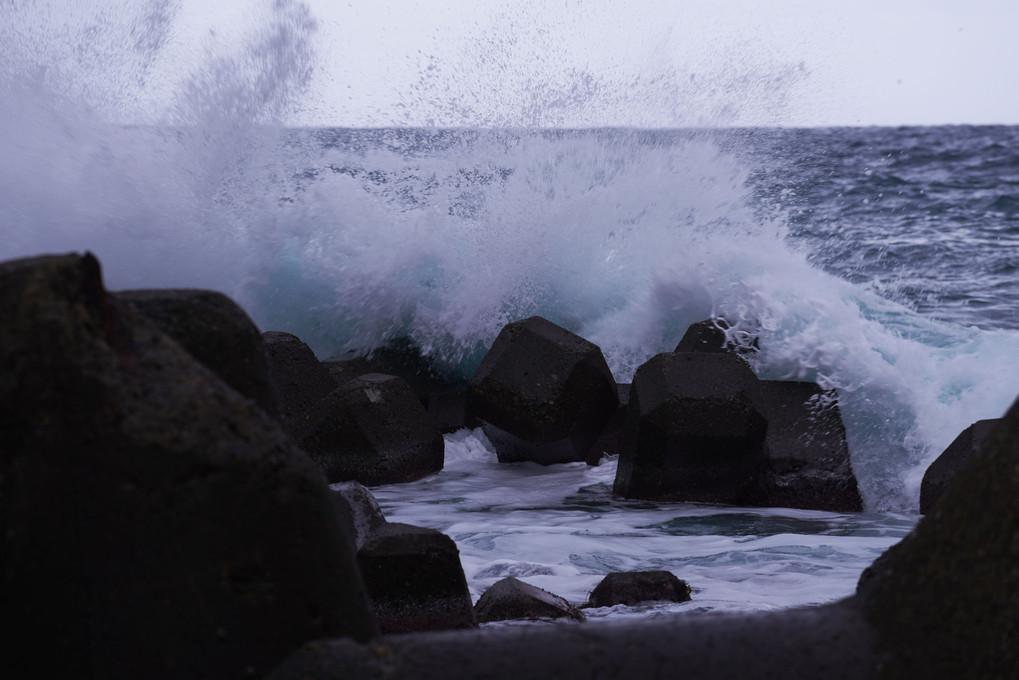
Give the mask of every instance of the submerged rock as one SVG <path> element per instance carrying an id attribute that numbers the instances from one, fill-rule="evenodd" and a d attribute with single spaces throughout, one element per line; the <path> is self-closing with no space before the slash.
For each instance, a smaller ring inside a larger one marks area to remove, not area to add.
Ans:
<path id="1" fill-rule="evenodd" d="M 532 317 L 505 326 L 468 384 L 468 409 L 472 415 L 483 421 L 485 432 L 502 462 L 527 461 L 549 464 L 586 460 L 595 464 L 602 452 L 592 450 L 595 441 L 618 407 L 616 385 L 599 347 L 540 317 Z"/>
<path id="2" fill-rule="evenodd" d="M 581 611 L 559 596 L 511 577 L 507 577 L 497 582 L 484 592 L 477 602 L 475 609 L 479 621 L 483 623 L 507 620 L 526 619 L 569 619 L 583 622 L 586 618 Z"/>
<path id="3" fill-rule="evenodd" d="M 685 602 L 691 600 L 691 589 L 687 583 L 668 571 L 641 571 L 637 572 L 621 572 L 608 574 L 591 592 L 587 607 L 608 607 L 620 604 L 631 606 L 642 602 L 653 601 Z"/>
<path id="4" fill-rule="evenodd" d="M 743 361 L 728 354 L 700 353 L 664 353 L 654 357 L 638 369 L 632 383 L 629 410 L 613 492 L 623 497 L 665 501 L 696 501 L 735 504 L 753 502 L 765 467 L 764 444 L 767 422 L 759 410 L 760 382 Z"/>
<path id="5" fill-rule="evenodd" d="M 291 427 L 294 438 L 325 471 L 330 482 L 357 481 L 368 486 L 413 481 L 442 469 L 444 462 L 444 439 L 420 402 L 402 379 L 392 376 L 377 374 L 366 374 L 347 382 L 324 397 Z"/>
<path id="6" fill-rule="evenodd" d="M 920 495 L 920 512 L 925 515 L 937 500 L 943 491 L 956 475 L 979 450 L 983 442 L 1000 422 L 1002 419 L 988 419 L 975 422 L 962 432 L 928 468 L 923 477 Z"/>
<path id="7" fill-rule="evenodd" d="M 447 536 L 435 530 L 391 522 L 377 529 L 358 552 L 357 559 L 381 628 L 386 633 L 401 633 L 478 627 L 466 580 L 455 543 Z"/>
<path id="8" fill-rule="evenodd" d="M 363 642 L 377 631 L 350 545 L 341 530 L 323 474 L 262 410 L 227 385 L 153 325 L 103 290 L 98 262 L 92 256 L 67 255 L 5 262 L 0 267 L 0 499 L 0 617 L 5 625 L 0 650 L 0 673 L 3 677 L 212 678 L 262 675 L 302 642 L 329 636 L 352 636 Z"/>

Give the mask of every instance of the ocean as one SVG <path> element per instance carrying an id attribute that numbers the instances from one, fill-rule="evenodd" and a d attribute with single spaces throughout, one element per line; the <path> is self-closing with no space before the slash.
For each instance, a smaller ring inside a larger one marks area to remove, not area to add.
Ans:
<path id="1" fill-rule="evenodd" d="M 643 360 L 674 347 L 690 322 L 724 316 L 736 338 L 760 343 L 752 367 L 762 379 L 815 380 L 836 391 L 867 512 L 854 514 L 623 501 L 610 495 L 615 466 L 500 464 L 479 430 L 447 435 L 445 470 L 419 482 L 373 489 L 389 519 L 440 529 L 456 540 L 474 599 L 499 578 L 514 575 L 580 604 L 605 572 L 665 568 L 691 583 L 694 599 L 687 604 L 589 610 L 591 619 L 727 610 L 760 610 L 833 601 L 851 594 L 861 571 L 916 524 L 920 480 L 927 465 L 971 422 L 1002 415 L 1019 391 L 1019 127 L 781 129 L 664 129 L 310 128 L 275 123 L 301 77 L 302 52 L 272 41 L 252 47 L 287 59 L 212 65 L 181 88 L 165 120 L 123 121 L 123 106 L 141 80 L 128 78 L 160 45 L 138 42 L 111 86 L 96 63 L 62 61 L 6 24 L 0 34 L 0 259 L 87 249 L 100 257 L 108 288 L 201 287 L 224 291 L 241 303 L 261 329 L 296 332 L 323 358 L 409 336 L 444 370 L 469 377 L 503 324 L 538 313 L 600 345 L 618 382 L 627 382 Z"/>

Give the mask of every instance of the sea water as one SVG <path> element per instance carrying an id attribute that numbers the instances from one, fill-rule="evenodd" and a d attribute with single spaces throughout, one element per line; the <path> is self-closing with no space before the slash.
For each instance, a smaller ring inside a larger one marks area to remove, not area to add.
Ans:
<path id="1" fill-rule="evenodd" d="M 315 64 L 307 40 L 314 22 L 300 3 L 279 0 L 235 52 L 212 55 L 174 78 L 167 76 L 175 3 L 126 3 L 116 11 L 41 11 L 22 2 L 0 5 L 0 258 L 89 249 L 101 259 L 108 287 L 208 287 L 236 298 L 263 330 L 289 330 L 306 340 L 322 358 L 409 336 L 443 369 L 469 376 L 504 323 L 537 313 L 599 344 L 618 382 L 627 382 L 643 360 L 674 347 L 689 323 L 714 316 L 729 320 L 734 341 L 759 343 L 752 366 L 761 378 L 813 380 L 836 391 L 867 512 L 856 514 L 636 502 L 611 497 L 615 460 L 598 465 L 500 465 L 481 432 L 463 431 L 446 436 L 446 468 L 422 481 L 373 489 L 389 519 L 440 529 L 456 540 L 473 597 L 509 574 L 581 603 L 604 574 L 619 570 L 668 569 L 691 584 L 692 602 L 591 611 L 591 617 L 651 616 L 674 611 L 755 610 L 832 601 L 851 594 L 861 571 L 913 527 L 922 472 L 959 432 L 975 420 L 1000 416 L 1019 392 L 1019 282 L 1019 129 L 1006 127 L 880 128 L 790 130 L 480 129 L 377 129 L 293 128 L 284 122 Z"/>

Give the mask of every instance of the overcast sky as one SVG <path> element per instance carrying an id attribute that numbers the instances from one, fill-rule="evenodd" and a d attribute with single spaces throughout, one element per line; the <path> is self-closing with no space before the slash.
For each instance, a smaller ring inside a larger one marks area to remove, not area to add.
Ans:
<path id="1" fill-rule="evenodd" d="M 435 124 L 440 125 L 610 125 L 655 126 L 712 124 L 763 125 L 871 125 L 967 123 L 1019 123 L 1019 3 L 1015 0 L 652 0 L 526 0 L 465 2 L 452 0 L 306 0 L 318 22 L 316 73 L 301 117 L 305 122 L 351 125 Z"/>

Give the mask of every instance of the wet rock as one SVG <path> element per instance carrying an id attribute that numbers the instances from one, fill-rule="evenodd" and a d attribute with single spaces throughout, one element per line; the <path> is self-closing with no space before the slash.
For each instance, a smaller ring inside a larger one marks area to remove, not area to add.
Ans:
<path id="1" fill-rule="evenodd" d="M 725 319 L 717 318 L 702 321 L 691 324 L 674 350 L 677 353 L 693 352 L 726 353 L 743 357 L 757 350 L 757 340 L 748 338 L 746 346 L 737 344 L 730 339 L 726 332 L 732 327 Z"/>
<path id="2" fill-rule="evenodd" d="M 291 430 L 296 441 L 325 471 L 330 482 L 357 481 L 368 486 L 413 481 L 442 469 L 444 461 L 444 442 L 441 434 L 418 399 L 403 380 L 394 376 L 367 373 L 345 383 L 321 399 Z"/>
<path id="3" fill-rule="evenodd" d="M 260 332 L 245 312 L 230 298 L 216 291 L 185 289 L 120 291 L 114 295 L 135 312 L 142 314 L 235 390 L 252 400 L 270 416 L 279 417 L 279 408 L 276 395 L 269 380 L 267 354 Z"/>
<path id="4" fill-rule="evenodd" d="M 667 501 L 694 501 L 748 505 L 758 497 L 760 480 L 767 464 L 763 448 L 768 423 L 759 411 L 760 383 L 744 362 L 729 354 L 699 353 L 666 353 L 655 356 L 638 369 L 632 383 L 629 410 L 614 488 L 615 493 L 623 497 Z"/>
<path id="5" fill-rule="evenodd" d="M 352 636 L 363 641 L 377 632 L 350 546 L 339 525 L 323 475 L 264 412 L 227 385 L 153 325 L 103 290 L 98 262 L 91 256 L 67 255 L 0 263 L 0 499 L 0 614 L 5 632 L 0 647 L 0 677 L 204 678 L 261 676 L 304 641 L 330 636 Z"/>
<path id="6" fill-rule="evenodd" d="M 601 433 L 592 448 L 592 453 L 588 458 L 588 463 L 597 463 L 602 456 L 618 456 L 622 448 L 622 443 L 629 403 L 630 384 L 617 384 L 617 392 L 619 403 L 617 410 L 607 422 Z"/>
<path id="7" fill-rule="evenodd" d="M 350 481 L 336 484 L 331 487 L 333 500 L 342 526 L 350 538 L 353 545 L 359 550 L 364 546 L 368 539 L 386 525 L 387 521 L 375 498 L 369 490 L 358 482 Z"/>
<path id="8" fill-rule="evenodd" d="M 435 530 L 390 522 L 376 531 L 357 554 L 358 562 L 383 633 L 400 633 L 477 627 L 476 620 L 466 580 L 455 543 L 447 536 Z"/>
<path id="9" fill-rule="evenodd" d="M 691 600 L 691 590 L 688 584 L 668 571 L 643 571 L 639 572 L 622 572 L 608 574 L 595 588 L 589 596 L 588 607 L 608 607 L 620 604 L 631 606 L 642 602 L 653 601 L 685 602 Z"/>
<path id="10" fill-rule="evenodd" d="M 479 426 L 478 422 L 467 413 L 467 396 L 466 391 L 456 391 L 454 392 L 432 392 L 425 396 L 422 401 L 429 415 L 441 432 L 446 433 L 453 432 L 465 428 L 474 428 Z"/>
<path id="11" fill-rule="evenodd" d="M 920 495 L 920 513 L 927 514 L 945 488 L 955 476 L 977 452 L 984 441 L 1002 419 L 988 419 L 976 422 L 965 429 L 928 468 L 923 477 Z"/>
<path id="12" fill-rule="evenodd" d="M 317 359 L 311 349 L 295 335 L 282 332 L 265 332 L 263 337 L 269 360 L 269 376 L 278 397 L 282 422 L 289 432 L 298 423 L 327 395 L 339 386 L 326 367 Z"/>
<path id="13" fill-rule="evenodd" d="M 769 424 L 765 445 L 768 461 L 767 470 L 762 479 L 761 505 L 784 507 L 844 512 L 863 511 L 863 505 L 851 464 L 845 430 L 834 394 L 823 390 L 815 383 L 790 381 L 761 381 L 761 409 Z"/>
<path id="14" fill-rule="evenodd" d="M 468 408 L 471 414 L 483 421 L 486 435 L 496 449 L 500 462 L 510 462 L 527 460 L 547 464 L 586 460 L 595 463 L 602 453 L 591 448 L 618 406 L 615 383 L 598 346 L 540 317 L 532 317 L 508 325 L 502 330 L 468 385 Z"/>
<path id="15" fill-rule="evenodd" d="M 559 596 L 511 577 L 506 577 L 495 583 L 482 594 L 474 608 L 480 623 L 508 620 L 527 619 L 531 620 L 544 619 L 569 619 L 577 621 L 585 621 L 583 613 L 563 598 Z"/>
<path id="16" fill-rule="evenodd" d="M 1019 670 L 1019 503 L 1019 402 L 1015 403 L 924 516 L 912 533 L 880 557 L 862 576 L 857 591 L 866 615 L 876 633 L 879 651 L 886 656 L 882 678 L 956 677 L 981 678 L 1014 677 Z"/>

